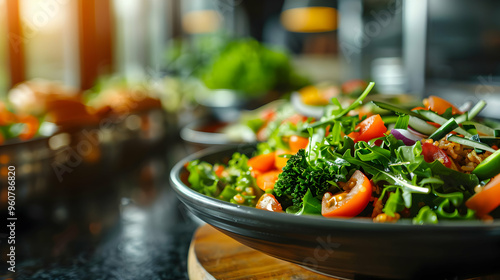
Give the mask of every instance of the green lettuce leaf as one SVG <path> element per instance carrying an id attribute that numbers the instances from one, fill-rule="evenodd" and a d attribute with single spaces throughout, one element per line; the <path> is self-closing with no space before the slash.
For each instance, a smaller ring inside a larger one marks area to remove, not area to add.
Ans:
<path id="1" fill-rule="evenodd" d="M 437 224 L 438 222 L 438 218 L 435 212 L 428 206 L 423 206 L 419 211 L 415 218 L 412 219 L 413 224 L 421 225 L 426 224 Z"/>
<path id="2" fill-rule="evenodd" d="M 303 202 L 301 207 L 295 206 L 288 207 L 286 210 L 287 213 L 298 215 L 310 214 L 311 215 L 317 215 L 321 214 L 321 207 L 322 209 L 321 201 L 312 195 L 310 190 L 308 189 L 306 193 L 303 198 Z"/>

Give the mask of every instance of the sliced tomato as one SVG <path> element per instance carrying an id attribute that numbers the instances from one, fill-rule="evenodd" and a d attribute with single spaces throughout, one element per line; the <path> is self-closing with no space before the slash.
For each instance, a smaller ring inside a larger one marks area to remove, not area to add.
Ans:
<path id="1" fill-rule="evenodd" d="M 358 117 L 360 121 L 361 120 L 365 117 L 367 118 L 373 115 L 373 114 L 370 109 L 368 109 L 365 107 L 361 107 L 357 109 L 358 113 Z"/>
<path id="2" fill-rule="evenodd" d="M 278 170 L 282 170 L 284 166 L 285 167 L 288 160 L 288 158 L 287 157 L 283 157 L 283 155 L 292 154 L 292 152 L 291 151 L 279 149 L 275 153 L 275 166 Z"/>
<path id="3" fill-rule="evenodd" d="M 272 189 L 274 189 L 275 184 L 278 179 L 278 175 L 282 172 L 279 170 L 273 170 L 257 175 L 256 180 L 257 186 L 264 191 Z"/>
<path id="4" fill-rule="evenodd" d="M 273 212 L 282 212 L 283 210 L 281 205 L 274 196 L 274 195 L 267 193 L 266 193 L 261 196 L 256 205 L 256 208 Z"/>
<path id="5" fill-rule="evenodd" d="M 308 138 L 295 135 L 291 135 L 289 139 L 289 146 L 292 153 L 295 154 L 301 149 L 305 149 L 307 146 L 309 142 L 309 140 Z"/>
<path id="6" fill-rule="evenodd" d="M 412 111 L 419 110 L 428 110 L 428 108 L 420 107 L 422 106 L 418 106 L 414 108 L 413 107 Z"/>
<path id="7" fill-rule="evenodd" d="M 329 125 L 327 125 L 325 129 L 325 137 L 329 135 L 330 134 L 331 126 Z"/>
<path id="8" fill-rule="evenodd" d="M 466 201 L 465 205 L 469 208 L 476 211 L 477 216 L 481 217 L 487 214 L 492 211 L 496 208 L 500 206 L 500 174 L 492 178 L 481 191 L 475 194 L 470 198 Z"/>
<path id="9" fill-rule="evenodd" d="M 359 137 L 360 133 L 361 132 L 352 131 L 354 132 L 349 133 L 347 136 L 354 140 L 355 140 Z"/>
<path id="10" fill-rule="evenodd" d="M 217 177 L 221 178 L 223 175 L 223 173 L 225 170 L 224 166 L 220 164 L 215 164 L 213 168 L 215 173 Z"/>
<path id="11" fill-rule="evenodd" d="M 429 97 L 423 100 L 423 103 L 426 108 L 439 114 L 444 114 L 447 109 L 451 107 L 452 109 L 452 114 L 462 114 L 462 112 L 452 104 L 446 100 L 442 98 L 435 96 L 429 96 Z"/>
<path id="12" fill-rule="evenodd" d="M 262 174 L 262 172 L 257 170 L 251 170 L 250 173 L 251 171 L 251 176 L 255 178 L 256 178 Z"/>
<path id="13" fill-rule="evenodd" d="M 268 123 L 266 122 L 259 128 L 256 134 L 256 137 L 258 141 L 266 141 L 269 136 L 269 132 L 267 128 L 268 127 Z"/>
<path id="14" fill-rule="evenodd" d="M 442 162 L 446 167 L 450 168 L 452 164 L 451 160 L 448 156 L 443 150 L 436 146 L 430 143 L 427 143 L 427 142 L 422 144 L 422 153 L 424 157 L 424 160 L 429 163 L 433 162 L 434 160 L 438 160 Z"/>
<path id="15" fill-rule="evenodd" d="M 261 114 L 261 119 L 265 120 L 266 121 L 270 121 L 274 119 L 276 115 L 276 111 L 273 109 L 266 109 L 268 110 L 264 110 Z"/>
<path id="16" fill-rule="evenodd" d="M 274 169 L 275 163 L 275 152 L 270 152 L 272 153 L 258 155 L 253 157 L 248 160 L 248 166 L 255 170 L 262 172 L 266 172 L 272 169 Z"/>
<path id="17" fill-rule="evenodd" d="M 344 192 L 339 194 L 333 195 L 329 192 L 325 193 L 322 200 L 322 215 L 326 217 L 354 217 L 363 211 L 369 203 L 372 193 L 372 183 L 361 171 L 357 170 L 351 177 L 348 183 L 349 184 L 354 181 L 356 185 L 348 192 Z"/>
<path id="18" fill-rule="evenodd" d="M 372 139 L 384 136 L 384 133 L 388 131 L 380 115 L 378 114 L 369 117 L 360 123 L 356 127 L 356 131 L 349 134 L 349 137 L 353 138 L 354 142 L 364 141 L 368 141 Z"/>
<path id="19" fill-rule="evenodd" d="M 294 114 L 284 120 L 283 122 L 286 122 L 291 123 L 296 125 L 300 122 L 304 122 L 307 121 L 308 117 L 298 114 Z"/>
<path id="20" fill-rule="evenodd" d="M 434 127 L 439 128 L 441 127 L 441 125 L 437 123 L 428 121 L 427 123 L 434 126 Z"/>

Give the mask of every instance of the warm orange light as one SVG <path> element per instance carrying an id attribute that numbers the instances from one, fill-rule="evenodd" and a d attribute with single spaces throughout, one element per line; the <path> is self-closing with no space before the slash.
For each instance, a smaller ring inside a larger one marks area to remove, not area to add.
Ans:
<path id="1" fill-rule="evenodd" d="M 288 31 L 297 32 L 324 32 L 336 30 L 338 26 L 338 13 L 335 8 L 327 7 L 302 7 L 300 8 L 294 8 L 283 11 L 281 15 L 281 23 Z"/>
<path id="2" fill-rule="evenodd" d="M 10 159 L 8 155 L 4 154 L 0 155 L 0 164 L 6 165 L 9 161 Z"/>
<path id="3" fill-rule="evenodd" d="M 220 26 L 221 22 L 221 18 L 219 14 L 214 10 L 201 10 L 197 11 L 192 11 L 187 13 L 183 15 L 182 20 L 182 24 L 184 31 L 191 34 L 195 34 L 208 33 L 216 31 Z"/>

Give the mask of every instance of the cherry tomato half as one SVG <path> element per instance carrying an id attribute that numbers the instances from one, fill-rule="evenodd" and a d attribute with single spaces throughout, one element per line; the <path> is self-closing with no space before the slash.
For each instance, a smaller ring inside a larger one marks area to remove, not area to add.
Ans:
<path id="1" fill-rule="evenodd" d="M 424 157 L 424 160 L 429 163 L 433 162 L 435 160 L 441 161 L 446 167 L 450 168 L 452 164 L 451 161 L 447 155 L 443 150 L 436 146 L 430 143 L 426 143 L 428 142 L 422 144 L 422 153 Z"/>
<path id="2" fill-rule="evenodd" d="M 256 208 L 273 212 L 283 212 L 282 207 L 281 205 L 274 196 L 274 195 L 268 193 L 264 193 L 259 200 L 256 205 Z"/>
<path id="3" fill-rule="evenodd" d="M 270 152 L 272 153 L 258 155 L 253 157 L 248 160 L 248 166 L 255 170 L 262 172 L 266 172 L 272 169 L 274 169 L 275 163 L 275 152 Z"/>
<path id="4" fill-rule="evenodd" d="M 435 96 L 430 96 L 422 101 L 425 107 L 429 110 L 433 111 L 441 115 L 441 114 L 445 113 L 446 110 L 451 107 L 452 109 L 452 114 L 461 114 L 462 112 L 452 104 L 446 100 L 442 98 Z"/>
<path id="5" fill-rule="evenodd" d="M 276 114 L 276 111 L 273 109 L 266 109 L 268 110 L 264 110 L 261 114 L 261 119 L 262 119 L 267 122 L 271 121 L 275 118 Z"/>
<path id="6" fill-rule="evenodd" d="M 285 167 L 289 158 L 288 157 L 284 157 L 284 155 L 291 155 L 292 153 L 292 152 L 288 150 L 278 149 L 275 153 L 275 167 L 276 169 L 281 170 Z"/>
<path id="7" fill-rule="evenodd" d="M 296 125 L 300 122 L 306 122 L 308 119 L 308 117 L 303 115 L 297 114 L 293 114 L 284 120 L 283 123 L 291 123 Z"/>
<path id="8" fill-rule="evenodd" d="M 288 143 L 292 154 L 296 154 L 300 149 L 305 149 L 307 146 L 309 142 L 309 140 L 308 138 L 295 135 L 291 135 L 293 136 L 290 136 Z"/>
<path id="9" fill-rule="evenodd" d="M 368 141 L 375 138 L 382 137 L 387 130 L 387 129 L 380 115 L 379 114 L 368 117 L 356 126 L 356 130 L 359 130 L 359 132 L 353 132 L 348 135 L 349 137 L 353 138 L 354 142 L 364 141 Z"/>
<path id="10" fill-rule="evenodd" d="M 481 191 L 475 194 L 470 198 L 466 201 L 465 205 L 469 208 L 476 211 L 476 213 L 479 217 L 483 216 L 487 214 L 499 206 L 500 206 L 500 174 L 492 178 Z"/>
<path id="11" fill-rule="evenodd" d="M 223 165 L 219 164 L 215 164 L 213 167 L 214 173 L 215 171 L 216 176 L 220 178 L 224 176 L 225 167 Z"/>
<path id="12" fill-rule="evenodd" d="M 351 177 L 348 183 L 355 182 L 355 186 L 348 192 L 344 192 L 339 194 L 333 195 L 329 192 L 325 193 L 322 200 L 322 215 L 326 217 L 354 217 L 363 211 L 369 203 L 372 193 L 372 184 L 370 181 L 361 171 L 357 170 Z"/>
<path id="13" fill-rule="evenodd" d="M 274 189 L 275 184 L 278 179 L 278 175 L 283 171 L 277 170 L 273 170 L 257 175 L 256 180 L 257 186 L 264 191 L 271 189 Z"/>

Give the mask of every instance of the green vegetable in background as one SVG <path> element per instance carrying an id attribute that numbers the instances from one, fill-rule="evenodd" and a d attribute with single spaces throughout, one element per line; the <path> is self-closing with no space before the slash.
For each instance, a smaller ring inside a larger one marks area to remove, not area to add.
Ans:
<path id="1" fill-rule="evenodd" d="M 212 34 L 205 34 L 193 37 L 188 41 L 180 40 L 176 39 L 171 41 L 165 52 L 164 62 L 166 67 L 167 72 L 171 75 L 183 78 L 192 77 L 198 77 L 212 61 L 213 57 L 215 57 L 223 50 L 230 40 L 228 35 L 223 33 L 216 33 Z"/>
<path id="2" fill-rule="evenodd" d="M 208 67 L 204 69 L 203 73 L 201 77 L 207 87 L 213 89 L 232 89 L 240 92 L 245 95 L 254 97 L 265 94 L 271 90 L 292 90 L 300 88 L 308 84 L 308 82 L 305 78 L 298 75 L 294 70 L 287 54 L 281 51 L 273 50 L 252 39 L 243 39 L 230 42 Z"/>

